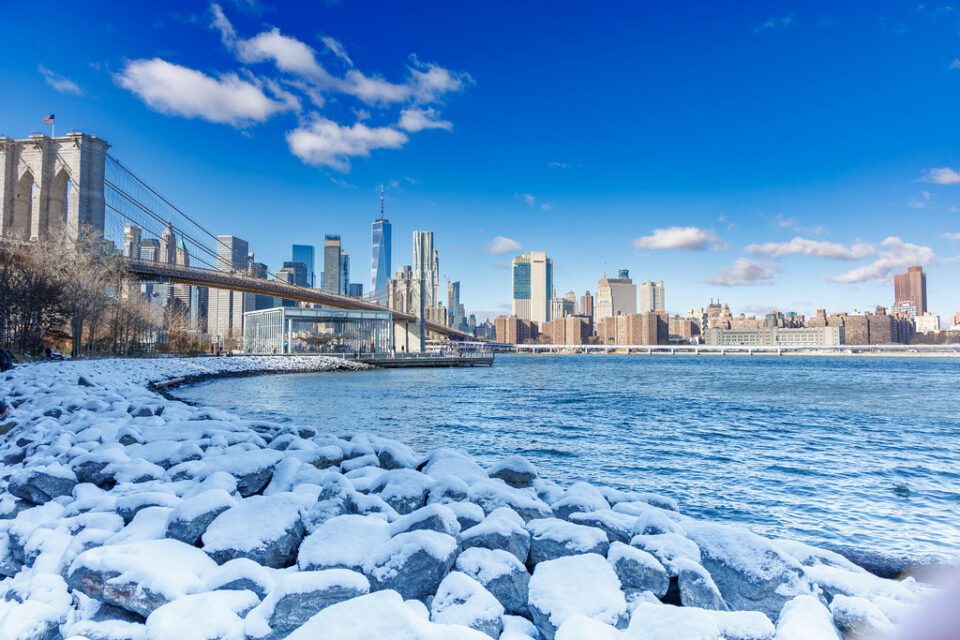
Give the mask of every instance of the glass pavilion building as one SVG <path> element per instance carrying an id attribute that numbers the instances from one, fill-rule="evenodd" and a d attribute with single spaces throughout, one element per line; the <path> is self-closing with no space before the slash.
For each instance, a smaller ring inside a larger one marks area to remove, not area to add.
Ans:
<path id="1" fill-rule="evenodd" d="M 393 320 L 390 311 L 366 311 L 323 308 L 277 307 L 244 313 L 243 322 L 243 352 L 249 354 L 312 353 L 323 354 L 356 353 L 383 353 L 391 351 L 393 334 Z"/>

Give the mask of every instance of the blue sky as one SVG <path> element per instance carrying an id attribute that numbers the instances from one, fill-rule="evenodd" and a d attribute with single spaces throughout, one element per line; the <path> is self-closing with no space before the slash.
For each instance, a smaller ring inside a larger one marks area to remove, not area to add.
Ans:
<path id="1" fill-rule="evenodd" d="M 340 233 L 353 261 L 352 279 L 369 287 L 370 223 L 377 213 L 379 183 L 387 184 L 387 214 L 394 224 L 394 269 L 409 261 L 411 230 L 434 229 L 443 274 L 462 282 L 462 300 L 482 317 L 509 308 L 511 256 L 520 251 L 545 249 L 555 260 L 557 292 L 595 290 L 598 277 L 627 266 L 635 280 L 665 280 L 669 310 L 681 312 L 719 297 L 738 311 L 867 309 L 892 302 L 891 274 L 913 263 L 926 264 L 931 309 L 945 315 L 960 309 L 960 122 L 960 9 L 940 4 L 894 3 L 536 3 L 233 2 L 209 3 L 69 3 L 53 0 L 40 11 L 28 3 L 4 3 L 0 21 L 19 26 L 0 40 L 0 133 L 18 138 L 42 129 L 41 116 L 56 112 L 59 133 L 76 128 L 108 139 L 115 155 L 211 230 L 246 237 L 259 258 L 276 271 L 294 242 L 322 244 L 323 233 Z"/>

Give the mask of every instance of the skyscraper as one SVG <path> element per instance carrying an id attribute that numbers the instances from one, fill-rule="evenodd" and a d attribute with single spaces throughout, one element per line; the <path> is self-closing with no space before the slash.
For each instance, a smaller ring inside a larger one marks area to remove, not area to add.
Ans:
<path id="1" fill-rule="evenodd" d="M 513 286 L 512 314 L 518 318 L 543 323 L 551 320 L 551 303 L 553 288 L 553 268 L 552 261 L 543 251 L 534 251 L 514 258 L 512 264 Z"/>
<path id="2" fill-rule="evenodd" d="M 604 318 L 625 314 L 637 313 L 637 286 L 630 280 L 628 269 L 620 269 L 617 278 L 609 278 L 605 275 L 598 283 L 596 302 L 596 316 L 594 320 L 598 322 Z"/>
<path id="3" fill-rule="evenodd" d="M 341 257 L 342 249 L 340 235 L 325 235 L 322 280 L 321 286 L 322 290 L 334 293 L 340 293 L 341 289 Z"/>
<path id="4" fill-rule="evenodd" d="M 292 249 L 291 262 L 297 262 L 301 263 L 305 266 L 306 276 L 306 284 L 302 285 L 312 288 L 316 287 L 315 260 L 315 247 L 312 245 L 307 245 L 293 244 Z"/>
<path id="5" fill-rule="evenodd" d="M 350 280 L 349 271 L 350 273 L 350 264 L 348 252 L 341 250 L 340 257 L 340 274 L 339 291 L 340 295 L 348 295 L 348 292 Z"/>
<path id="6" fill-rule="evenodd" d="M 239 346 L 239 341 L 242 337 L 242 325 L 245 302 L 245 294 L 241 292 L 210 288 L 208 300 L 208 331 L 211 340 L 223 345 L 226 350 Z M 232 235 L 222 235 L 217 237 L 217 270 L 228 272 L 246 273 L 250 259 L 248 242 Z"/>
<path id="7" fill-rule="evenodd" d="M 413 263 L 412 268 L 414 280 L 421 280 L 423 289 L 423 309 L 431 308 L 439 306 L 439 274 L 438 253 L 434 247 L 434 237 L 432 231 L 413 231 Z"/>
<path id="8" fill-rule="evenodd" d="M 910 309 L 914 316 L 920 316 L 927 312 L 927 302 L 926 277 L 921 266 L 913 266 L 908 268 L 906 273 L 894 275 L 894 306 L 904 306 Z"/>
<path id="9" fill-rule="evenodd" d="M 124 224 L 124 243 L 123 256 L 136 260 L 140 260 L 140 251 L 142 236 L 142 229 L 139 225 Z"/>
<path id="10" fill-rule="evenodd" d="M 371 294 L 375 302 L 382 305 L 386 305 L 388 296 L 388 281 L 390 277 L 392 266 L 392 227 L 390 221 L 384 217 L 384 197 L 383 188 L 381 184 L 380 207 L 380 216 L 372 223 L 371 250 Z"/>
<path id="11" fill-rule="evenodd" d="M 296 260 L 283 262 L 283 270 L 287 270 L 293 275 L 291 284 L 305 287 L 310 286 L 310 275 L 309 266 L 304 262 Z"/>
<path id="12" fill-rule="evenodd" d="M 176 264 L 177 241 L 177 237 L 169 222 L 166 225 L 161 237 L 160 247 L 159 262 L 166 264 Z"/>
<path id="13" fill-rule="evenodd" d="M 460 301 L 460 281 L 448 282 L 448 286 L 447 307 L 451 325 L 453 324 Z"/>
<path id="14" fill-rule="evenodd" d="M 639 291 L 639 313 L 656 312 L 665 312 L 665 289 L 663 281 L 658 281 L 654 282 L 644 282 L 640 284 Z"/>

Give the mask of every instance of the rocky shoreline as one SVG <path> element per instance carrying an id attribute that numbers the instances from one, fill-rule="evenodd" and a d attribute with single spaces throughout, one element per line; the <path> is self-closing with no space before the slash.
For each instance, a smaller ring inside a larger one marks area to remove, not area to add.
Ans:
<path id="1" fill-rule="evenodd" d="M 127 360 L 49 363 L 20 367 L 0 377 L 0 637 L 12 640 L 166 640 L 201 639 L 272 640 L 277 638 L 542 640 L 684 638 L 741 640 L 842 638 L 884 633 L 903 623 L 934 590 L 912 579 L 879 578 L 834 552 L 793 541 L 765 539 L 742 528 L 687 518 L 673 499 L 653 493 L 629 493 L 579 482 L 567 488 L 544 478 L 522 457 L 510 457 L 486 469 L 461 452 L 444 448 L 421 455 L 400 442 L 349 430 L 332 436 L 305 425 L 277 425 L 175 400 L 165 389 L 217 376 L 356 369 L 364 366 L 330 357 L 265 357 Z"/>

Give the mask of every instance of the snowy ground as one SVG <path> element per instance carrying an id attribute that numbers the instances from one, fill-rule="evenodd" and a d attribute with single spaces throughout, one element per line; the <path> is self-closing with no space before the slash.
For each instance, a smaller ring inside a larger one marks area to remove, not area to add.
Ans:
<path id="1" fill-rule="evenodd" d="M 530 462 L 515 456 L 485 470 L 463 453 L 447 449 L 420 455 L 399 442 L 361 433 L 321 434 L 308 425 L 282 427 L 164 398 L 147 385 L 166 380 L 248 372 L 358 368 L 330 357 L 259 357 L 130 360 L 48 363 L 22 367 L 0 377 L 0 564 L 0 639 L 174 640 L 311 638 L 342 639 L 641 639 L 814 640 L 883 634 L 908 617 L 933 590 L 908 578 L 898 581 L 878 578 L 832 552 L 789 541 L 764 539 L 741 528 L 690 519 L 672 499 L 650 493 L 627 493 L 581 483 L 566 488 L 541 478 Z"/>

